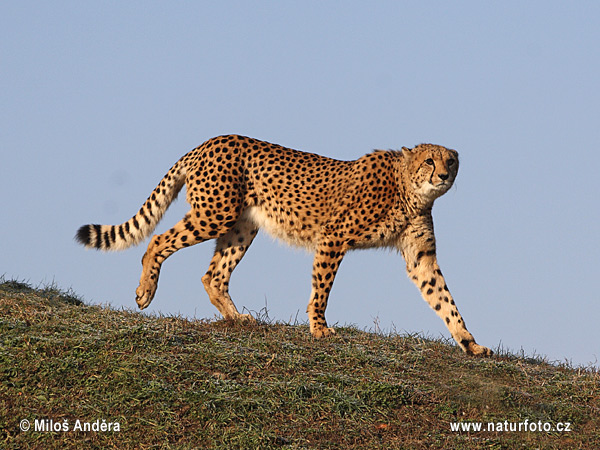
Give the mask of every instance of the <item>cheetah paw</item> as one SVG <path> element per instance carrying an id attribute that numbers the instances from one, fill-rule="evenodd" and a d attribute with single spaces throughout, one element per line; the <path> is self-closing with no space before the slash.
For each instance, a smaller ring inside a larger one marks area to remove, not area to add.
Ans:
<path id="1" fill-rule="evenodd" d="M 146 289 L 140 285 L 136 290 L 136 302 L 141 310 L 147 308 L 151 302 L 155 294 L 156 290 L 156 286 L 151 287 Z"/>
<path id="2" fill-rule="evenodd" d="M 331 336 L 335 334 L 336 333 L 334 329 L 335 328 L 327 327 L 319 327 L 321 328 L 316 328 L 312 330 L 311 329 L 311 334 L 317 339 Z"/>
<path id="3" fill-rule="evenodd" d="M 241 323 L 246 324 L 255 324 L 256 320 L 252 315 L 248 314 L 239 314 L 236 318 L 235 320 Z"/>
<path id="4" fill-rule="evenodd" d="M 491 356 L 493 355 L 493 351 L 486 347 L 479 345 L 474 342 L 470 342 L 466 351 L 467 354 L 475 356 Z"/>

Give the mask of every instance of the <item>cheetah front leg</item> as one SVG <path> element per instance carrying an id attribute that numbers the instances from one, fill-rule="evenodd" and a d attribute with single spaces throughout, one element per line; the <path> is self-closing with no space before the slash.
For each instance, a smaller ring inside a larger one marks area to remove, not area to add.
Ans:
<path id="1" fill-rule="evenodd" d="M 462 350 L 471 355 L 489 356 L 493 354 L 491 350 L 476 343 L 474 337 L 467 329 L 465 323 L 456 306 L 447 286 L 437 261 L 435 247 L 435 239 L 432 231 L 422 228 L 417 229 L 408 229 L 403 237 L 402 253 L 406 261 L 408 275 L 421 291 L 423 297 L 440 318 L 444 321 L 451 334 Z"/>
<path id="2" fill-rule="evenodd" d="M 310 300 L 307 309 L 309 320 L 311 333 L 314 337 L 319 338 L 335 334 L 335 329 L 327 327 L 325 316 L 325 312 L 327 305 L 329 294 L 331 290 L 336 273 L 345 254 L 346 249 L 332 241 L 326 241 L 319 245 L 315 254 L 313 265 L 312 278 L 312 288 Z"/>

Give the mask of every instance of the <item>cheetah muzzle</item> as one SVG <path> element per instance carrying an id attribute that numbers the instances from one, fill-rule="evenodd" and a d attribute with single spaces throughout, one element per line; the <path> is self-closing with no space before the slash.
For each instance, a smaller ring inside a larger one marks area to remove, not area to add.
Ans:
<path id="1" fill-rule="evenodd" d="M 173 228 L 162 234 L 153 236 L 142 260 L 143 268 L 139 286 L 136 291 L 136 301 L 142 310 L 149 305 L 155 294 L 162 263 L 177 250 L 208 240 L 216 238 L 216 249 L 202 282 L 212 303 L 227 320 L 252 321 L 251 315 L 239 313 L 229 294 L 228 288 L 231 274 L 244 255 L 260 228 L 285 242 L 310 249 L 314 254 L 311 295 L 307 310 L 312 335 L 318 338 L 334 334 L 325 321 L 325 310 L 337 270 L 345 254 L 354 249 L 385 247 L 398 249 L 404 257 L 409 278 L 416 284 L 425 300 L 445 323 L 456 342 L 469 355 L 492 355 L 488 348 L 476 344 L 457 309 L 437 262 L 432 212 L 433 201 L 449 190 L 457 174 L 459 165 L 458 152 L 437 145 L 423 144 L 398 151 L 374 151 L 354 161 L 341 161 L 237 135 L 228 135 L 211 139 L 185 155 L 171 168 L 140 209 L 131 219 L 119 225 L 84 225 L 77 231 L 76 239 L 87 247 L 102 250 L 121 250 L 137 244 L 152 234 L 168 207 L 185 184 L 191 210 Z"/>

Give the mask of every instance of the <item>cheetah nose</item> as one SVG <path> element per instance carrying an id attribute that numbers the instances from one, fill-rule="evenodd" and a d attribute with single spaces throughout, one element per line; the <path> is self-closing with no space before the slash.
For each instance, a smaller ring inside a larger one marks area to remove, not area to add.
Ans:
<path id="1" fill-rule="evenodd" d="M 449 178 L 449 174 L 447 173 L 442 173 L 444 174 L 439 174 L 439 178 L 445 181 L 446 180 Z"/>

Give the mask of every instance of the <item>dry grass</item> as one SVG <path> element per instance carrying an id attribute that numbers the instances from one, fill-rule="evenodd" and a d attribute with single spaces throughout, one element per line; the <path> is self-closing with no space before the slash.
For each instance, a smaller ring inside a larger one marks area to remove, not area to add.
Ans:
<path id="1" fill-rule="evenodd" d="M 244 327 L 221 321 L 190 321 L 175 317 L 149 317 L 139 313 L 86 305 L 73 294 L 51 287 L 39 290 L 15 281 L 0 282 L 0 447 L 9 449 L 42 448 L 188 449 L 197 448 L 246 449 L 276 448 L 289 449 L 531 449 L 600 448 L 600 376 L 596 370 L 552 365 L 538 358 L 519 357 L 504 353 L 489 359 L 468 358 L 450 343 L 411 336 L 372 334 L 352 328 L 340 328 L 335 338 L 313 341 L 306 326 L 265 323 Z M 526 419 L 530 422 L 571 423 L 571 432 L 452 432 L 449 424 L 456 422 L 522 422 Z M 77 419 L 83 422 L 119 422 L 120 431 L 73 431 Z M 35 419 L 68 424 L 69 432 L 34 431 Z M 20 431 L 20 420 L 30 420 L 32 428 L 29 432 Z"/>

